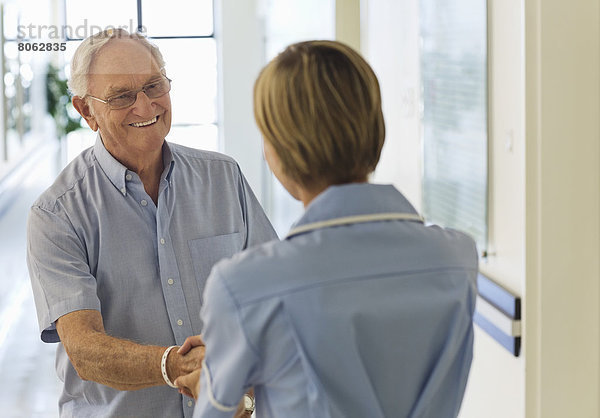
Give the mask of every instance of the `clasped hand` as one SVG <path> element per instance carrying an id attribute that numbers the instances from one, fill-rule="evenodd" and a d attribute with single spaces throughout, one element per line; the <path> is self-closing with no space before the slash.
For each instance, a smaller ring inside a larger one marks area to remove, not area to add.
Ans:
<path id="1" fill-rule="evenodd" d="M 200 389 L 200 381 L 201 365 L 187 374 L 181 375 L 175 380 L 174 384 L 178 387 L 181 394 L 197 399 Z M 187 353 L 200 349 L 202 350 L 202 359 L 204 356 L 204 343 L 200 335 L 187 338 L 184 343 L 177 352 L 177 354 L 182 355 L 185 359 Z M 239 404 L 234 416 L 236 418 L 248 418 L 252 415 L 245 411 L 243 399 L 242 399 Z"/>
<path id="2" fill-rule="evenodd" d="M 200 383 L 199 381 L 201 369 L 201 362 L 204 357 L 204 343 L 200 335 L 196 336 L 192 336 L 187 338 L 184 343 L 177 352 L 184 359 L 189 356 L 187 354 L 197 350 L 201 351 L 202 357 L 199 364 L 195 367 L 189 368 L 186 371 L 187 373 L 180 374 L 178 378 L 173 383 L 178 387 L 181 394 L 197 399 L 200 388 Z"/>

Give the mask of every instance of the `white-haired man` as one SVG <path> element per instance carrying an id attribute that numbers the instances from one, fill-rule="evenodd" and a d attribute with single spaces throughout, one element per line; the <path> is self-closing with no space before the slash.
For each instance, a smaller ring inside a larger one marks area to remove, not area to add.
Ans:
<path id="1" fill-rule="evenodd" d="M 58 342 L 56 370 L 65 387 L 58 405 L 62 417 L 137 416 L 191 416 L 194 404 L 166 385 L 200 366 L 204 352 L 201 346 L 182 356 L 171 348 L 203 329 L 198 313 L 205 281 L 214 263 L 249 246 L 273 239 L 276 235 L 235 161 L 223 155 L 186 148 L 165 142 L 171 123 L 170 85 L 159 50 L 141 36 L 121 30 L 106 31 L 84 40 L 74 55 L 69 85 L 74 95 L 72 104 L 98 135 L 96 144 L 74 159 L 33 205 L 28 221 L 28 262 L 42 339 L 46 342 Z"/>

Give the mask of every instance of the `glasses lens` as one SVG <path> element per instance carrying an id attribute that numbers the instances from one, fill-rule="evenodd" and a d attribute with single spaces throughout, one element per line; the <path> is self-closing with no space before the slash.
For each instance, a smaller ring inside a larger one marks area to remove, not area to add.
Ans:
<path id="1" fill-rule="evenodd" d="M 111 108 L 116 109 L 121 109 L 132 105 L 136 100 L 137 94 L 133 92 L 128 92 L 118 96 L 107 99 L 108 104 Z"/>
<path id="2" fill-rule="evenodd" d="M 167 78 L 163 78 L 153 83 L 149 84 L 144 87 L 144 91 L 146 95 L 150 98 L 157 98 L 165 94 L 170 91 L 170 80 L 166 79 Z"/>
<path id="3" fill-rule="evenodd" d="M 171 87 L 171 80 L 163 77 L 163 78 L 147 85 L 142 88 L 147 97 L 151 99 L 161 97 L 170 91 Z M 118 110 L 133 105 L 137 99 L 138 92 L 127 92 L 111 98 L 107 99 L 108 105 L 113 109 Z"/>

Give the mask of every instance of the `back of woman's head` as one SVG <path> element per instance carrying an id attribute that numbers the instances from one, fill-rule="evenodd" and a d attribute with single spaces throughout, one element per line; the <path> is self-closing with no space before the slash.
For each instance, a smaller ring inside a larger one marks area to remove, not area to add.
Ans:
<path id="1" fill-rule="evenodd" d="M 307 189 L 335 184 L 364 181 L 377 165 L 384 142 L 385 132 L 379 85 L 373 70 L 357 52 L 342 43 L 331 41 L 309 41 L 291 45 L 268 64 L 259 75 L 254 88 L 254 109 L 256 121 L 264 138 L 274 149 L 281 162 L 283 173 Z"/>

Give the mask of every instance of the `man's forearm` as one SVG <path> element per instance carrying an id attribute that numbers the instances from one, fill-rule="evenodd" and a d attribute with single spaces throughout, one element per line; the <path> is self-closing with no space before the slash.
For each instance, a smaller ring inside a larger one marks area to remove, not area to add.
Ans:
<path id="1" fill-rule="evenodd" d="M 81 379 L 93 381 L 121 390 L 135 390 L 165 384 L 161 370 L 161 360 L 166 347 L 138 344 L 131 341 L 110 336 L 105 332 L 101 315 L 98 311 L 90 310 L 83 310 L 70 313 L 60 318 L 56 324 L 57 330 L 70 360 Z M 170 350 L 167 361 L 167 374 L 171 381 L 200 367 L 204 354 L 204 346 L 199 346 L 191 349 L 184 355 L 178 354 L 176 350 Z"/>
<path id="2" fill-rule="evenodd" d="M 93 381 L 121 390 L 135 390 L 165 384 L 159 363 L 166 347 L 141 345 L 125 340 L 112 337 L 100 332 L 93 332 L 80 337 L 80 341 L 67 347 L 67 353 L 81 379 Z"/>

